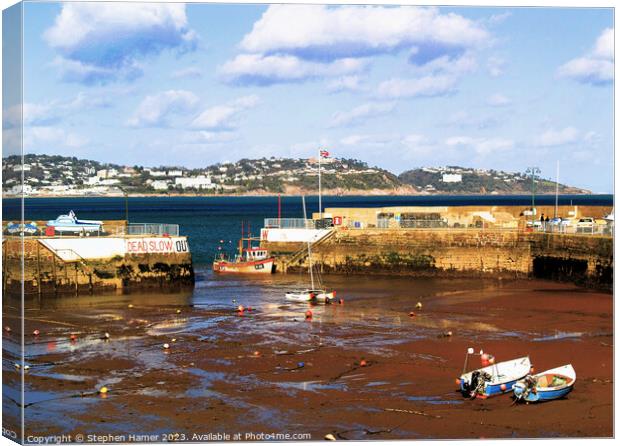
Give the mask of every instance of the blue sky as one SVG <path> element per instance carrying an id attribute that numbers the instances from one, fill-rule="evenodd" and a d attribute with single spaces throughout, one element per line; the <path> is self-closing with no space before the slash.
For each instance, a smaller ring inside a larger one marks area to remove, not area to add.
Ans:
<path id="1" fill-rule="evenodd" d="M 48 3 L 25 3 L 24 16 L 24 152 L 70 155 L 123 164 L 204 166 L 217 162 L 265 156 L 313 157 L 320 144 L 339 157 L 354 157 L 399 173 L 414 167 L 452 165 L 522 171 L 535 164 L 545 177 L 554 178 L 557 159 L 561 164 L 561 181 L 598 192 L 613 191 L 613 10 L 582 8 L 446 8 L 267 5 Z M 11 132 L 4 132 L 5 145 L 10 146 Z M 5 129 L 12 115 L 5 110 Z"/>

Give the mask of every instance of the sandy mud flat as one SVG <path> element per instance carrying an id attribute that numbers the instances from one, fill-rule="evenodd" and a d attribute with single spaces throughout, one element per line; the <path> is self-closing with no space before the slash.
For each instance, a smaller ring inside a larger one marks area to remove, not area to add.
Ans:
<path id="1" fill-rule="evenodd" d="M 215 286 L 206 282 L 198 299 L 195 294 L 106 296 L 42 303 L 26 303 L 26 436 L 71 435 L 73 440 L 124 441 L 275 439 L 271 434 L 289 435 L 288 439 L 323 439 L 327 433 L 341 439 L 503 438 L 522 437 L 612 437 L 613 341 L 612 295 L 546 281 L 443 281 L 419 282 L 409 279 L 353 279 L 338 277 L 328 279 L 344 299 L 344 305 L 314 306 L 283 301 L 281 279 L 257 285 L 254 293 L 239 280 Z M 455 380 L 461 373 L 467 347 L 488 351 L 499 361 L 529 354 L 537 372 L 572 362 L 578 376 L 575 390 L 565 399 L 541 404 L 513 405 L 509 394 L 485 400 L 466 400 L 456 390 Z M 4 409 L 5 427 L 19 425 L 19 388 L 17 331 L 3 332 Z M 3 326 L 18 327 L 18 320 L 5 316 Z M 240 304 L 254 307 L 240 315 L 234 308 Z M 110 390 L 104 396 L 96 392 L 104 385 Z M 307 309 L 313 312 L 311 320 L 304 319 Z M 209 298 L 210 293 L 220 293 L 215 301 Z M 413 308 L 419 300 L 423 309 Z"/>

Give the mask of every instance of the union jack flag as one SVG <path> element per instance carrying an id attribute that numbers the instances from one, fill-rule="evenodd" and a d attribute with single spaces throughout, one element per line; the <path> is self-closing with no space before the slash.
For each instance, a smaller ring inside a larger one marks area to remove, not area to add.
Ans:
<path id="1" fill-rule="evenodd" d="M 330 155 L 328 151 L 324 150 L 320 150 L 320 156 L 323 158 L 328 158 Z"/>

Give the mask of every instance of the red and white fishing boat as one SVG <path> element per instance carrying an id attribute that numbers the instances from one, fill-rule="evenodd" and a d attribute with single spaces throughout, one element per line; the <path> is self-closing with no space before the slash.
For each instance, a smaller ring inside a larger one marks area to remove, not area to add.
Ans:
<path id="1" fill-rule="evenodd" d="M 252 241 L 259 239 L 251 237 L 248 232 L 248 237 L 243 237 L 243 225 L 242 227 L 242 236 L 239 242 L 239 247 L 238 252 L 232 260 L 224 253 L 219 254 L 215 259 L 213 263 L 213 271 L 222 274 L 271 274 L 275 271 L 274 257 L 269 255 L 269 251 L 263 248 L 252 246 Z M 247 246 L 243 247 L 246 240 Z"/>

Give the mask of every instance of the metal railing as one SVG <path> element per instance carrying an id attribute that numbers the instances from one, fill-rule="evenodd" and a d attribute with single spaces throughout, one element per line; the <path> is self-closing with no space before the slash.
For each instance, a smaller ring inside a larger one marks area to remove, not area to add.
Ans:
<path id="1" fill-rule="evenodd" d="M 160 235 L 179 236 L 179 225 L 177 224 L 144 223 L 129 223 L 126 228 L 126 235 Z"/>
<path id="2" fill-rule="evenodd" d="M 294 218 L 265 218 L 264 221 L 264 228 L 275 229 L 315 229 L 315 223 L 312 219 Z"/>

